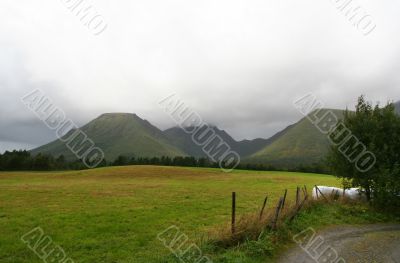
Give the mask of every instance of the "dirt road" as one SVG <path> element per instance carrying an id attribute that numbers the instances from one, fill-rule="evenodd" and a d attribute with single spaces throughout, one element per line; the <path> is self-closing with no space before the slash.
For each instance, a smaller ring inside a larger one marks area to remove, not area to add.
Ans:
<path id="1" fill-rule="evenodd" d="M 367 226 L 347 226 L 331 228 L 316 234 L 323 238 L 324 245 L 333 248 L 344 260 L 337 263 L 400 263 L 400 225 L 369 225 Z M 288 251 L 279 259 L 278 263 L 328 263 L 332 261 L 324 261 L 321 257 L 319 260 L 317 256 L 312 257 L 314 253 L 307 253 L 299 246 L 297 245 Z"/>

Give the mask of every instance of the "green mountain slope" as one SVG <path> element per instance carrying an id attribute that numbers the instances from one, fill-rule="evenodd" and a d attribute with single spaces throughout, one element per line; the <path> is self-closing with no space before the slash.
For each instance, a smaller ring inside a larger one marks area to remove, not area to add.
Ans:
<path id="1" fill-rule="evenodd" d="M 216 134 L 220 136 L 228 145 L 242 157 L 250 156 L 270 144 L 281 136 L 286 133 L 290 126 L 287 128 L 268 139 L 262 139 L 260 138 L 252 140 L 247 140 L 237 141 L 232 138 L 225 130 L 221 130 L 214 126 L 212 128 Z M 164 131 L 164 134 L 168 137 L 169 141 L 175 145 L 175 146 L 191 156 L 200 157 L 206 157 L 206 155 L 203 151 L 201 146 L 199 146 L 193 142 L 191 135 L 187 133 L 182 129 L 178 127 L 174 127 Z M 197 127 L 191 127 L 188 129 L 194 129 Z"/>
<path id="2" fill-rule="evenodd" d="M 174 127 L 164 131 L 164 134 L 168 137 L 169 141 L 175 145 L 175 146 L 191 156 L 198 157 L 207 157 L 203 150 L 202 151 L 202 146 L 195 144 L 192 138 L 192 134 L 187 133 L 179 127 Z M 215 127 L 210 127 L 214 130 L 215 134 L 219 135 L 233 150 L 237 150 L 237 142 L 228 134 L 223 130 L 221 130 L 214 126 Z M 199 129 L 199 134 L 204 131 L 208 127 L 204 126 Z M 194 130 L 200 128 L 198 127 L 190 127 L 187 129 Z"/>
<path id="3" fill-rule="evenodd" d="M 171 144 L 161 130 L 152 125 L 147 121 L 140 118 L 136 114 L 120 113 L 110 113 L 104 114 L 80 128 L 90 139 L 94 141 L 95 145 L 104 151 L 106 160 L 112 161 L 120 155 L 143 157 L 166 156 L 184 156 L 186 154 Z M 62 154 L 68 159 L 75 159 L 75 157 L 60 139 L 52 142 L 31 151 L 32 154 L 43 153 L 50 154 L 57 157 Z M 68 133 L 65 137 L 68 137 Z"/>
<path id="4" fill-rule="evenodd" d="M 180 149 L 188 155 L 190 156 L 197 157 L 204 157 L 206 156 L 202 150 L 202 148 L 194 143 L 190 134 L 187 133 L 182 129 L 178 127 L 174 127 L 164 131 L 165 135 L 174 146 Z M 188 129 L 195 129 L 195 127 L 188 127 Z"/>
<path id="5" fill-rule="evenodd" d="M 238 153 L 244 158 L 252 155 L 270 145 L 277 140 L 286 134 L 292 127 L 292 124 L 281 131 L 277 133 L 271 137 L 267 139 L 263 139 L 245 140 L 239 141 L 237 146 L 239 149 Z"/>
<path id="6" fill-rule="evenodd" d="M 329 142 L 326 136 L 319 131 L 311 122 L 308 118 L 305 117 L 295 124 L 283 135 L 276 140 L 248 158 L 243 161 L 254 163 L 272 164 L 281 167 L 290 167 L 302 165 L 309 165 L 321 161 L 327 154 L 329 147 Z M 343 110 L 332 110 L 339 119 L 343 117 Z M 322 109 L 318 112 L 318 116 L 321 116 L 326 113 L 329 109 Z M 314 113 L 310 113 L 310 116 Z"/>

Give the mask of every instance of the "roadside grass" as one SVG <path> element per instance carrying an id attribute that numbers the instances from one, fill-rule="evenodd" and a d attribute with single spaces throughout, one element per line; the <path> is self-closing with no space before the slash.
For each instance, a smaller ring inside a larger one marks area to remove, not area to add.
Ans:
<path id="1" fill-rule="evenodd" d="M 282 253 L 290 247 L 294 245 L 293 236 L 311 227 L 317 231 L 326 228 L 342 225 L 356 225 L 400 222 L 400 217 L 384 212 L 376 210 L 365 203 L 352 202 L 346 201 L 334 201 L 329 203 L 321 201 L 309 201 L 305 207 L 294 217 L 293 221 L 289 221 L 287 211 L 283 214 L 283 218 L 277 230 L 272 230 L 264 224 L 262 229 L 253 227 L 252 229 L 258 232 L 248 233 L 246 238 L 236 244 L 227 242 L 229 239 L 232 240 L 232 235 L 227 234 L 229 231 L 227 227 L 221 227 L 217 231 L 218 234 L 213 236 L 203 244 L 203 249 L 212 255 L 214 262 L 247 262 L 252 263 L 271 262 L 275 262 Z M 247 227 L 257 224 L 253 220 L 258 218 L 256 214 L 250 214 L 240 220 L 249 221 Z"/>

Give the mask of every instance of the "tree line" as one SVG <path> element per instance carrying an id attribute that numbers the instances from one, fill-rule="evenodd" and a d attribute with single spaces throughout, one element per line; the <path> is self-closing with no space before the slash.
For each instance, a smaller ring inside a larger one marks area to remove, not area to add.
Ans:
<path id="1" fill-rule="evenodd" d="M 79 160 L 72 161 L 68 160 L 62 155 L 56 158 L 51 155 L 43 154 L 31 155 L 29 151 L 23 150 L 6 151 L 4 154 L 0 154 L 0 170 L 5 171 L 41 171 L 64 170 L 76 170 L 87 169 L 83 162 Z M 203 157 L 198 158 L 192 157 L 185 157 L 181 156 L 173 157 L 164 156 L 160 157 L 131 157 L 120 155 L 115 160 L 110 162 L 103 160 L 98 167 L 136 165 L 150 165 L 171 166 L 194 167 L 219 168 L 219 163 Z M 324 165 L 320 164 L 305 166 L 301 166 L 288 169 L 271 165 L 258 164 L 242 163 L 235 169 L 244 170 L 273 171 L 289 171 L 298 172 L 321 173 L 329 173 L 329 170 Z"/>
<path id="2" fill-rule="evenodd" d="M 64 170 L 77 170 L 85 168 L 84 164 L 79 160 L 73 161 L 67 161 L 63 155 L 55 158 L 51 155 L 43 154 L 40 153 L 34 156 L 29 152 L 25 150 L 6 151 L 4 154 L 0 154 L 0 170 L 5 171 L 41 171 Z"/>
<path id="3" fill-rule="evenodd" d="M 133 157 L 131 158 L 124 156 L 119 156 L 115 161 L 109 164 L 111 166 L 138 165 L 152 165 L 173 166 L 194 167 L 198 167 L 219 168 L 219 163 L 213 161 L 208 158 L 202 157 L 198 158 L 192 157 L 172 157 L 174 158 L 164 156 L 160 158 L 159 157 L 147 158 L 137 158 Z M 235 169 L 242 170 L 248 170 L 271 171 L 288 171 L 299 172 L 320 173 L 324 173 L 329 174 L 330 171 L 328 167 L 322 163 L 318 163 L 310 165 L 303 165 L 291 168 L 285 168 L 272 165 L 268 164 L 246 163 L 245 162 L 238 165 Z"/>

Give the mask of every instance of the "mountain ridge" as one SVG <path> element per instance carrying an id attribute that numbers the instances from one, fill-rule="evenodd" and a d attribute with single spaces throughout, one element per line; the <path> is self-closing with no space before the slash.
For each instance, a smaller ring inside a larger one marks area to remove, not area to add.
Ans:
<path id="1" fill-rule="evenodd" d="M 214 131 L 216 135 L 220 136 L 224 142 L 225 142 L 230 146 L 232 150 L 237 152 L 241 157 L 247 156 L 265 146 L 271 142 L 271 138 L 274 139 L 276 135 L 268 139 L 258 138 L 251 140 L 245 140 L 237 141 L 224 130 L 222 130 L 215 126 L 209 126 Z M 188 154 L 195 157 L 206 157 L 206 154 L 203 152 L 202 147 L 195 144 L 192 139 L 191 134 L 185 132 L 182 128 L 175 126 L 164 131 L 167 137 L 173 142 L 175 146 L 184 150 Z M 191 126 L 187 128 L 191 130 L 198 129 L 202 129 L 202 127 Z"/>
<path id="2" fill-rule="evenodd" d="M 191 134 L 187 133 L 180 127 L 172 127 L 162 131 L 148 121 L 141 118 L 135 113 L 104 113 L 80 128 L 96 145 L 104 151 L 107 160 L 111 161 L 121 155 L 140 157 L 182 156 L 207 157 L 201 146 L 195 144 L 192 139 Z M 229 145 L 231 149 L 239 154 L 243 163 L 251 163 L 271 165 L 288 168 L 304 165 L 312 165 L 322 162 L 329 149 L 329 141 L 311 122 L 307 116 L 297 122 L 288 126 L 267 139 L 260 138 L 236 141 L 229 133 L 214 126 L 208 126 Z M 56 156 L 63 155 L 69 160 L 75 157 L 60 140 L 56 140 L 32 150 L 31 153 L 36 154 L 40 152 Z M 342 118 L 344 110 L 334 109 L 319 109 L 317 115 L 325 114 L 329 110 L 333 111 L 337 115 L 338 119 Z M 394 104 L 397 113 L 400 114 L 400 100 Z M 316 112 L 311 112 L 308 117 L 310 117 Z M 70 131 L 66 136 L 74 131 Z"/>

